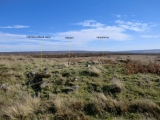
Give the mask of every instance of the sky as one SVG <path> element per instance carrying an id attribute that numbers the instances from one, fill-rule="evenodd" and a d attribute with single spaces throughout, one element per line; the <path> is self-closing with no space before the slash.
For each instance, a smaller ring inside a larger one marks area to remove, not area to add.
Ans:
<path id="1" fill-rule="evenodd" d="M 114 51 L 135 50 L 160 49 L 160 0 L 0 0 L 0 52 L 7 52 L 30 51 L 59 51 L 76 50 L 99 51 Z M 73 39 L 65 39 L 70 36 Z M 97 38 L 99 37 L 107 37 L 105 38 Z"/>

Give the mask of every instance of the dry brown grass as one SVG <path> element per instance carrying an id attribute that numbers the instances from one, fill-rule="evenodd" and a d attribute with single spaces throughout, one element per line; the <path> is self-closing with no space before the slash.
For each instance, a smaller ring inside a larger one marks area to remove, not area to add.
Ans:
<path id="1" fill-rule="evenodd" d="M 125 64 L 124 63 L 125 70 L 126 68 L 126 73 L 127 75 L 130 74 L 143 73 L 147 73 L 160 74 L 160 64 L 154 63 L 143 64 L 142 62 L 138 61 L 131 61 L 129 62 Z"/>
<path id="2" fill-rule="evenodd" d="M 96 92 L 95 97 L 93 97 L 91 101 L 87 104 L 86 104 L 85 108 L 84 108 L 86 112 L 90 115 L 102 114 L 103 113 L 106 111 L 109 112 L 120 115 L 121 114 L 127 112 L 127 104 L 124 103 L 126 102 L 118 101 L 114 99 L 109 96 L 106 97 L 103 93 L 97 93 Z"/>
<path id="3" fill-rule="evenodd" d="M 39 105 L 40 101 L 40 99 L 36 97 L 31 97 L 30 95 L 27 95 L 23 96 L 19 101 L 15 101 L 17 102 L 7 106 L 4 106 L 4 108 L 1 108 L 2 116 L 8 117 L 8 118 L 12 120 L 23 119 L 26 117 L 27 117 L 31 114 L 32 114 L 37 110 L 38 110 Z"/>
<path id="4" fill-rule="evenodd" d="M 59 96 L 57 96 L 53 101 L 53 103 L 55 111 L 55 120 L 65 120 L 63 119 L 70 120 L 89 120 L 87 116 L 85 116 L 83 112 L 82 111 L 82 110 L 84 106 L 84 104 L 82 100 L 74 98 L 63 98 Z"/>
<path id="5" fill-rule="evenodd" d="M 123 81 L 118 80 L 120 79 L 114 78 L 111 80 L 111 85 L 115 85 L 117 88 L 118 89 L 121 91 L 124 90 L 125 87 L 123 83 L 121 82 Z"/>
<path id="6" fill-rule="evenodd" d="M 155 115 L 157 118 L 159 116 L 160 118 L 159 112 L 160 114 L 160 108 L 157 104 L 152 101 L 148 99 L 137 99 L 139 100 L 132 101 L 129 106 L 129 108 L 128 108 L 130 112 L 134 112 L 149 113 Z"/>
<path id="7" fill-rule="evenodd" d="M 89 71 L 90 75 L 93 76 L 98 77 L 102 75 L 101 71 L 97 68 L 94 66 L 90 68 Z"/>

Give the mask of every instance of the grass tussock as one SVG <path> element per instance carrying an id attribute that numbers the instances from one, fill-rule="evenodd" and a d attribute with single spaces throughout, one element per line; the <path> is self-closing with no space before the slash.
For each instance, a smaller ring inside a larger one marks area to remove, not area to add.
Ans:
<path id="1" fill-rule="evenodd" d="M 104 90 L 102 91 L 106 94 L 114 94 L 114 95 L 118 93 L 121 93 L 125 88 L 124 84 L 123 84 L 121 80 L 120 82 L 120 80 L 116 78 L 113 78 L 111 79 L 109 84 L 104 84 L 102 89 Z"/>
<path id="2" fill-rule="evenodd" d="M 26 95 L 22 97 L 21 100 L 17 101 L 17 102 L 12 104 L 8 106 L 6 106 L 3 108 L 1 108 L 2 114 L 1 112 L 2 116 L 3 116 L 7 117 L 12 120 L 23 119 L 24 119 L 35 112 L 37 110 L 38 110 L 39 105 L 40 101 L 40 99 L 36 97 L 33 97 L 29 95 Z"/>
<path id="3" fill-rule="evenodd" d="M 90 76 L 96 77 L 100 77 L 102 74 L 100 70 L 94 66 L 89 69 Z"/>
<path id="4" fill-rule="evenodd" d="M 156 116 L 159 116 L 160 118 L 159 112 L 160 114 L 160 106 L 159 106 L 155 103 L 152 101 L 148 99 L 137 99 L 139 100 L 132 101 L 129 106 L 129 111 L 134 112 L 148 113 L 152 114 Z"/>
<path id="5" fill-rule="evenodd" d="M 82 110 L 84 106 L 84 104 L 82 100 L 80 100 L 73 98 L 67 99 L 69 98 L 56 97 L 53 101 L 53 107 L 55 111 L 55 119 L 58 120 L 65 120 L 63 119 L 72 120 L 89 120 L 87 116 L 85 116 L 85 115 L 82 111 Z"/>
<path id="6" fill-rule="evenodd" d="M 97 93 L 96 92 L 95 97 L 94 96 L 88 104 L 87 103 L 84 109 L 87 113 L 87 114 L 92 115 L 97 115 L 97 114 L 101 115 L 105 113 L 106 112 L 108 112 L 120 115 L 121 114 L 127 112 L 128 107 L 127 106 L 125 103 L 126 102 L 118 101 L 109 96 L 106 97 L 103 93 Z"/>

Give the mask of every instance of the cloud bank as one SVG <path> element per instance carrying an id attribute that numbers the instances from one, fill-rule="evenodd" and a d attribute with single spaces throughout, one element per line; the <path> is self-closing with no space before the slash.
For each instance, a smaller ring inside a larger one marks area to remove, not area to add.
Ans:
<path id="1" fill-rule="evenodd" d="M 23 28 L 27 28 L 31 26 L 18 25 L 14 25 L 12 26 L 4 26 L 0 27 L 1 28 L 10 28 L 8 29 L 17 28 L 15 29 Z"/>
<path id="2" fill-rule="evenodd" d="M 4 49 L 9 48 L 9 45 L 13 50 L 15 49 L 20 51 L 21 50 L 26 50 L 26 48 L 34 51 L 35 50 L 39 49 L 40 41 L 41 41 L 43 45 L 46 50 L 52 49 L 52 50 L 57 49 L 65 47 L 69 44 L 75 47 L 76 49 L 76 46 L 82 47 L 90 43 L 90 42 L 97 41 L 103 41 L 101 40 L 103 39 L 97 39 L 97 36 L 105 36 L 109 37 L 109 39 L 110 40 L 119 41 L 133 40 L 134 38 L 130 33 L 129 35 L 128 31 L 132 31 L 138 33 L 144 32 L 148 31 L 151 27 L 152 26 L 151 24 L 137 21 L 132 21 L 116 20 L 114 25 L 108 25 L 98 22 L 94 20 L 87 20 L 85 21 L 76 23 L 73 25 L 77 25 L 82 26 L 82 29 L 78 30 L 72 30 L 64 32 L 52 33 L 50 39 L 27 39 L 25 34 L 15 34 L 0 32 L 0 48 L 2 45 Z M 14 26 L 10 26 L 0 27 L 3 28 L 27 28 L 30 26 L 16 25 Z M 142 35 L 141 37 L 149 38 L 154 37 L 158 37 L 156 36 L 148 36 Z M 65 39 L 65 37 L 74 37 L 74 39 Z M 29 47 L 29 46 L 33 47 L 34 45 L 34 49 L 30 48 Z M 1 47 L 0 51 L 4 51 Z M 120 15 L 116 17 L 121 17 Z M 104 39 L 103 40 L 107 40 L 109 40 L 108 39 Z M 54 45 L 54 49 L 53 48 Z"/>

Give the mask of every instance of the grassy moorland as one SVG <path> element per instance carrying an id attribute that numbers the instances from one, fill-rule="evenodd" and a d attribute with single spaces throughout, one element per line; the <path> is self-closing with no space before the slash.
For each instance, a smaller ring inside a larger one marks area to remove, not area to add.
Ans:
<path id="1" fill-rule="evenodd" d="M 42 58 L 44 59 L 30 57 L 30 56 L 1 55 L 0 58 L 0 119 L 3 120 L 64 120 L 133 120 L 156 120 L 160 119 L 160 63 L 153 61 L 148 62 L 136 61 L 128 58 L 128 61 L 120 60 L 112 60 L 106 59 L 107 56 L 103 59 L 99 57 L 74 58 L 70 60 L 70 64 L 68 64 L 69 58 Z M 26 83 L 33 78 L 27 75 L 31 72 L 35 74 L 40 73 L 46 68 L 46 74 L 52 75 L 48 78 L 43 78 L 43 81 L 38 90 L 34 88 L 34 84 L 27 85 Z"/>

